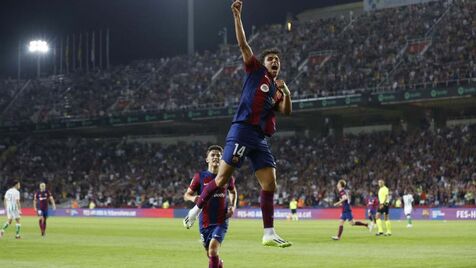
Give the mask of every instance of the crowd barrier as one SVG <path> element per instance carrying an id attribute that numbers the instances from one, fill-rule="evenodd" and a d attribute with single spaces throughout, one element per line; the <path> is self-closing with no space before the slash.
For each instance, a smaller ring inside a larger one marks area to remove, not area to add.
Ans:
<path id="1" fill-rule="evenodd" d="M 133 209 L 99 208 L 97 209 L 60 209 L 48 211 L 50 216 L 75 217 L 113 217 L 136 218 L 183 218 L 187 213 L 188 209 Z M 416 220 L 476 220 L 476 208 L 415 208 L 412 213 L 412 218 Z M 341 212 L 341 208 L 329 208 L 327 209 L 298 209 L 298 215 L 301 220 L 335 220 L 339 219 Z M 235 210 L 234 218 L 239 219 L 260 219 L 262 216 L 260 208 L 244 208 Z M 395 220 L 405 220 L 404 209 L 391 208 L 390 211 L 390 219 Z M 286 219 L 290 213 L 290 209 L 275 209 L 274 219 Z M 361 208 L 354 208 L 353 211 L 354 218 L 358 219 L 362 219 L 366 218 L 367 209 Z M 35 211 L 31 208 L 22 208 L 22 216 L 36 216 Z M 5 215 L 5 209 L 0 209 L 0 215 Z"/>

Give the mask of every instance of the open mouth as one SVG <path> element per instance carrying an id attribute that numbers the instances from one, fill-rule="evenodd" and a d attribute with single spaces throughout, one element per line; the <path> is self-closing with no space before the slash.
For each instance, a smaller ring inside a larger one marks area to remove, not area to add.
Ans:
<path id="1" fill-rule="evenodd" d="M 272 67 L 271 65 L 271 69 L 277 71 L 278 70 L 278 66 L 277 65 L 273 65 Z"/>

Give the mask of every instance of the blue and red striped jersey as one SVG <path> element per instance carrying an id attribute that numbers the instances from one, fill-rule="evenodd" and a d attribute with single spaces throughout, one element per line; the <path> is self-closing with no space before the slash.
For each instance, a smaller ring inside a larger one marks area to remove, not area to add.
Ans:
<path id="1" fill-rule="evenodd" d="M 350 197 L 349 192 L 342 189 L 339 193 L 339 198 L 342 199 L 344 195 L 347 196 L 347 200 L 342 203 L 342 212 L 350 212 L 351 210 L 350 201 Z"/>
<path id="2" fill-rule="evenodd" d="M 47 190 L 43 191 L 37 191 L 34 196 L 38 203 L 37 208 L 41 210 L 48 210 L 49 199 L 51 196 L 50 192 Z"/>
<path id="3" fill-rule="evenodd" d="M 200 228 L 206 228 L 211 225 L 217 225 L 225 223 L 228 206 L 228 190 L 232 191 L 235 187 L 235 181 L 234 177 L 231 177 L 229 183 L 224 188 L 220 188 L 215 192 L 211 198 L 203 208 L 201 213 L 199 217 Z M 200 194 L 206 185 L 211 181 L 215 179 L 216 175 L 212 173 L 207 170 L 195 173 L 195 174 L 189 187 L 191 190 Z"/>
<path id="4" fill-rule="evenodd" d="M 378 198 L 376 196 L 372 196 L 370 197 L 369 195 L 367 202 L 367 209 L 372 210 L 376 210 L 378 209 L 379 201 L 378 203 Z"/>
<path id="5" fill-rule="evenodd" d="M 271 75 L 263 65 L 253 56 L 251 60 L 248 64 L 245 64 L 246 75 L 239 104 L 232 123 L 244 122 L 259 127 L 265 136 L 272 136 L 276 130 L 275 110 L 277 109 L 277 105 L 283 100 L 284 95 L 277 87 L 275 82 Z"/>

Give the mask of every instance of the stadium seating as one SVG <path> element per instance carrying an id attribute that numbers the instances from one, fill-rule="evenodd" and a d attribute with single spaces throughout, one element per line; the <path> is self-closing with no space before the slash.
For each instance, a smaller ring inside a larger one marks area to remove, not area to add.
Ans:
<path id="1" fill-rule="evenodd" d="M 369 192 L 377 190 L 377 179 L 386 179 L 394 201 L 407 188 L 414 193 L 418 204 L 433 206 L 459 206 L 469 204 L 475 205 L 476 183 L 476 169 L 474 153 L 476 149 L 476 125 L 455 128 L 395 133 L 385 132 L 345 136 L 343 140 L 331 136 L 323 138 L 307 137 L 283 138 L 273 138 L 270 143 L 277 160 L 278 174 L 278 189 L 274 201 L 279 205 L 287 204 L 291 197 L 302 198 L 306 207 L 329 207 L 335 200 L 335 184 L 342 176 L 349 181 L 353 205 L 362 205 Z M 165 200 L 169 201 L 172 207 L 181 207 L 185 206 L 182 196 L 195 172 L 207 167 L 202 155 L 207 145 L 202 143 L 167 145 L 144 143 L 132 143 L 125 139 L 83 139 L 79 138 L 59 139 L 30 138 L 20 141 L 5 141 L 0 144 L 0 183 L 5 183 L 9 179 L 22 179 L 25 200 L 31 200 L 33 191 L 40 180 L 47 180 L 57 200 L 95 200 L 99 207 L 111 206 L 118 207 L 160 207 Z M 257 205 L 259 186 L 248 164 L 245 160 L 245 165 L 235 173 L 241 206 Z"/>

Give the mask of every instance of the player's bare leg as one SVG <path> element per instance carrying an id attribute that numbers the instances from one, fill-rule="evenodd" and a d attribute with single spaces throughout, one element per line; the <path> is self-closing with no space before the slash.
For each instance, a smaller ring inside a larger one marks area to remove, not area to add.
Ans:
<path id="1" fill-rule="evenodd" d="M 208 251 L 209 263 L 209 267 L 212 268 L 223 268 L 223 259 L 222 261 L 219 257 L 219 252 L 218 252 L 220 245 L 221 245 L 219 241 L 215 239 L 212 239 L 210 242 Z"/>
<path id="2" fill-rule="evenodd" d="M 282 248 L 291 246 L 293 244 L 283 239 L 278 235 L 276 233 L 274 229 L 274 223 L 273 219 L 274 209 L 274 202 L 273 204 L 274 193 L 276 189 L 276 172 L 275 168 L 271 167 L 266 167 L 256 171 L 255 174 L 260 184 L 262 189 L 260 195 L 260 206 L 262 211 L 262 215 L 264 228 L 264 233 L 262 241 L 263 245 L 266 246 L 282 247 Z"/>
<path id="3" fill-rule="evenodd" d="M 343 226 L 345 221 L 344 220 L 340 220 L 339 225 L 338 232 L 337 236 L 332 236 L 331 238 L 334 240 L 340 240 L 343 232 Z"/>
<path id="4" fill-rule="evenodd" d="M 193 225 L 201 211 L 203 207 L 213 195 L 216 190 L 221 187 L 227 184 L 235 168 L 233 166 L 229 165 L 224 161 L 220 159 L 220 164 L 218 173 L 213 181 L 212 181 L 204 188 L 199 197 L 195 206 L 188 212 L 187 216 L 183 219 L 183 224 L 185 228 L 190 229 Z"/>
<path id="5" fill-rule="evenodd" d="M 363 226 L 367 228 L 369 227 L 367 223 L 364 223 L 360 221 L 356 221 L 352 220 L 349 222 L 352 226 Z"/>

